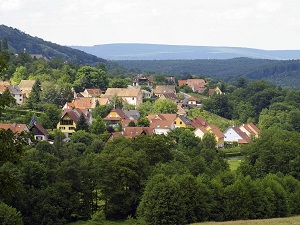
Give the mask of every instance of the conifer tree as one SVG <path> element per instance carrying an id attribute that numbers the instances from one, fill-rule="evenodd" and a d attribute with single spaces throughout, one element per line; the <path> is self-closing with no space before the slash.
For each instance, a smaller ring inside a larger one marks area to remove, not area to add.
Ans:
<path id="1" fill-rule="evenodd" d="M 89 131 L 89 125 L 86 118 L 83 114 L 81 114 L 77 123 L 75 131 L 76 129 L 76 131 L 81 130 L 83 130 L 87 132 Z"/>

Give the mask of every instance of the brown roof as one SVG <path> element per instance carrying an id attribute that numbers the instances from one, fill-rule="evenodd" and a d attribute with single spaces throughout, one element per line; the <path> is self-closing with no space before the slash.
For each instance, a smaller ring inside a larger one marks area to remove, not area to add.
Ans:
<path id="1" fill-rule="evenodd" d="M 35 84 L 36 80 L 21 80 L 18 86 L 19 86 L 21 90 L 31 90 L 33 85 Z"/>
<path id="2" fill-rule="evenodd" d="M 211 124 L 207 127 L 210 127 L 208 129 L 211 133 L 215 134 L 216 137 L 220 138 L 224 138 L 224 134 L 219 130 L 217 126 Z"/>
<path id="3" fill-rule="evenodd" d="M 20 124 L 15 123 L 11 124 L 0 124 L 0 129 L 9 130 L 10 130 L 14 133 L 22 133 L 20 132 L 28 130 L 26 124 Z"/>
<path id="4" fill-rule="evenodd" d="M 92 88 L 94 89 L 85 89 L 85 90 L 90 96 L 95 97 L 96 97 L 102 94 L 102 93 L 101 89 L 97 88 Z"/>
<path id="5" fill-rule="evenodd" d="M 85 110 L 83 110 L 79 108 L 74 108 L 76 109 L 66 109 L 63 111 L 63 115 L 62 115 L 61 119 L 66 115 L 67 115 L 76 123 L 77 123 L 81 114 L 83 114 L 86 118 L 88 121 L 88 118 L 85 113 Z"/>
<path id="6" fill-rule="evenodd" d="M 256 126 L 252 123 L 247 123 L 249 124 L 244 125 L 249 128 L 257 135 L 259 135 L 260 134 L 260 130 L 256 127 L 258 126 Z"/>
<path id="7" fill-rule="evenodd" d="M 3 93 L 7 87 L 8 88 L 10 85 L 11 84 L 7 81 L 0 81 L 0 93 Z"/>
<path id="8" fill-rule="evenodd" d="M 208 124 L 204 118 L 200 116 L 198 116 L 198 117 L 191 120 L 191 122 L 192 126 L 196 128 L 199 127 L 204 126 L 202 127 L 207 127 L 208 125 Z"/>
<path id="9" fill-rule="evenodd" d="M 150 124 L 150 128 L 156 129 L 160 128 L 165 129 L 170 129 L 172 127 L 173 121 L 171 120 L 152 120 L 152 122 Z"/>
<path id="10" fill-rule="evenodd" d="M 214 94 L 215 90 L 216 89 L 209 89 L 209 93 L 208 91 L 210 97 L 211 96 Z"/>
<path id="11" fill-rule="evenodd" d="M 33 128 L 35 128 L 41 132 L 42 134 L 46 136 L 49 135 L 49 134 L 45 128 L 40 124 L 38 123 L 34 123 L 29 129 L 31 132 Z"/>
<path id="12" fill-rule="evenodd" d="M 186 85 L 186 80 L 178 80 L 178 86 L 181 86 Z"/>
<path id="13" fill-rule="evenodd" d="M 246 133 L 244 132 L 238 127 L 233 126 L 232 129 L 242 138 L 238 140 L 238 143 L 250 143 L 251 140 L 250 139 Z"/>
<path id="14" fill-rule="evenodd" d="M 122 97 L 136 97 L 141 93 L 140 88 L 108 88 L 103 96 L 108 98 L 111 97 L 115 96 Z"/>
<path id="15" fill-rule="evenodd" d="M 142 134 L 146 134 L 149 135 L 153 133 L 153 128 L 147 127 L 125 127 L 123 130 L 123 136 L 128 138 L 132 138 L 138 136 Z"/>
<path id="16" fill-rule="evenodd" d="M 124 112 L 124 111 L 118 108 L 114 108 L 116 109 L 112 109 L 110 113 L 104 118 L 103 119 L 103 120 L 110 121 L 114 120 L 115 121 L 121 120 L 125 120 L 129 119 L 125 113 Z M 119 116 L 120 117 L 111 117 L 107 116 L 112 112 L 116 112 Z"/>
<path id="17" fill-rule="evenodd" d="M 177 115 L 175 114 L 150 114 L 146 117 L 151 121 L 156 119 L 159 120 L 169 120 L 174 121 L 177 117 Z"/>
<path id="18" fill-rule="evenodd" d="M 153 90 L 155 94 L 173 93 L 176 93 L 175 85 L 157 85 Z"/>

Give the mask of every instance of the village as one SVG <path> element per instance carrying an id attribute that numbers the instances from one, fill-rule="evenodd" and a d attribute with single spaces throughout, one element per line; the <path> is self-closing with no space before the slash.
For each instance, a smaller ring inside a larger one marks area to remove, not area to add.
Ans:
<path id="1" fill-rule="evenodd" d="M 167 135 L 168 132 L 177 128 L 183 128 L 190 129 L 196 137 L 202 138 L 206 133 L 210 133 L 214 135 L 216 143 L 216 148 L 223 148 L 225 144 L 230 145 L 234 144 L 241 145 L 250 143 L 252 139 L 259 137 L 260 131 L 254 123 L 241 124 L 239 127 L 233 124 L 222 131 L 214 124 L 210 124 L 201 115 L 194 118 L 187 116 L 187 111 L 192 108 L 201 108 L 202 99 L 196 97 L 187 93 L 181 92 L 177 93 L 178 87 L 188 86 L 192 91 L 192 93 L 203 93 L 207 88 L 207 82 L 203 79 L 195 79 L 179 80 L 176 82 L 174 77 L 167 77 L 168 85 L 157 85 L 153 86 L 153 77 L 139 74 L 133 79 L 133 83 L 126 88 L 108 88 L 104 91 L 98 88 L 86 88 L 84 91 L 76 93 L 73 89 L 73 101 L 65 103 L 61 110 L 61 116 L 55 127 L 65 135 L 65 141 L 70 141 L 70 138 L 75 131 L 82 116 L 89 126 L 93 123 L 93 110 L 97 107 L 107 105 L 111 105 L 112 109 L 102 118 L 109 133 L 109 140 L 117 137 L 134 138 L 140 135 L 149 135 L 154 134 L 163 135 Z M 10 124 L 4 123 L 0 124 L 0 128 L 6 129 L 19 133 L 23 131 L 32 132 L 35 140 L 53 142 L 49 136 L 49 132 L 43 126 L 37 118 L 32 120 L 30 124 L 22 124 L 14 123 Z M 173 102 L 177 109 L 176 112 L 158 113 L 154 113 L 143 115 L 148 121 L 146 123 L 139 123 L 139 118 L 142 118 L 138 109 L 141 104 L 149 99 L 154 97 L 155 101 L 160 100 L 167 100 Z M 22 80 L 18 85 L 12 85 L 8 82 L 0 82 L 0 91 L 1 95 L 7 87 L 11 95 L 15 100 L 17 105 L 22 105 L 30 95 L 32 88 L 36 81 L 34 80 Z M 208 96 L 225 94 L 217 87 L 207 90 Z M 127 107 L 120 108 L 115 104 L 118 99 L 122 105 Z"/>

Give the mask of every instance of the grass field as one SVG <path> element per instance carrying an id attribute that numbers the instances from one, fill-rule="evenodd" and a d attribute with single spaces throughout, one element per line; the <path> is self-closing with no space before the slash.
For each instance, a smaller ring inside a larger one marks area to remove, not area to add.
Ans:
<path id="1" fill-rule="evenodd" d="M 219 222 L 212 222 L 196 223 L 191 225 L 300 225 L 300 216 L 294 216 L 296 217 L 280 218 L 269 219 L 259 220 L 243 220 L 237 221 Z"/>
<path id="2" fill-rule="evenodd" d="M 300 216 L 293 216 L 295 217 L 281 218 L 266 219 L 260 220 L 241 220 L 237 221 L 217 222 L 209 222 L 195 223 L 190 225 L 300 225 Z M 107 221 L 100 224 L 107 225 L 134 225 L 136 224 L 134 220 L 129 221 L 127 223 L 126 221 L 122 222 L 113 222 Z M 74 223 L 67 224 L 70 225 L 85 225 L 89 223 L 81 221 Z M 94 223 L 90 224 L 88 225 L 94 225 Z"/>
<path id="3" fill-rule="evenodd" d="M 240 157 L 236 157 L 228 159 L 228 161 L 231 171 L 235 171 L 237 169 L 241 162 L 242 161 Z"/>

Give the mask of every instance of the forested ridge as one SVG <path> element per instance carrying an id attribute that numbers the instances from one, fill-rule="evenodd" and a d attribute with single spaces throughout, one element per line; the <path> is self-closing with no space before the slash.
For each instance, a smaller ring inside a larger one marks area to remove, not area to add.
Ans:
<path id="1" fill-rule="evenodd" d="M 42 39 L 37 37 L 33 37 L 17 29 L 3 25 L 0 25 L 0 40 L 5 39 L 8 43 L 10 51 L 16 54 L 20 53 L 25 51 L 30 54 L 40 54 L 44 57 L 49 59 L 53 57 L 59 58 L 65 61 L 71 61 L 80 64 L 90 64 L 98 62 L 105 62 L 105 60 L 79 50 L 76 50 L 69 47 L 56 44 L 49 41 L 45 41 Z"/>
<path id="2" fill-rule="evenodd" d="M 123 60 L 115 61 L 120 65 L 128 69 L 137 69 L 143 72 L 161 73 L 175 76 L 183 78 L 192 75 L 201 75 L 215 79 L 225 81 L 229 83 L 233 83 L 237 77 L 243 77 L 252 80 L 265 80 L 276 85 L 298 89 L 300 88 L 300 60 L 273 60 L 261 59 L 239 58 L 232 59 L 220 60 L 214 59 L 200 60 Z"/>
<path id="3" fill-rule="evenodd" d="M 17 84 L 23 79 L 38 80 L 24 105 L 16 106 L 8 90 L 0 94 L 0 115 L 1 123 L 22 123 L 29 124 L 34 117 L 50 132 L 53 142 L 41 141 L 33 141 L 29 146 L 28 138 L 33 140 L 31 132 L 17 135 L 10 131 L 0 130 L 0 224 L 53 225 L 66 224 L 83 220 L 87 224 L 109 224 L 115 221 L 125 224 L 178 225 L 204 221 L 219 221 L 284 217 L 300 214 L 300 91 L 288 89 L 260 80 L 250 81 L 242 77 L 236 77 L 234 84 L 207 78 L 209 88 L 219 87 L 225 94 L 221 95 L 203 96 L 202 106 L 187 110 L 188 117 L 193 118 L 207 111 L 233 122 L 237 125 L 250 122 L 255 123 L 261 130 L 261 136 L 247 145 L 238 146 L 234 144 L 223 149 L 216 148 L 215 136 L 207 132 L 202 139 L 195 136 L 192 129 L 179 128 L 171 131 L 166 135 L 144 135 L 131 139 L 121 137 L 110 139 L 110 132 L 102 121 L 114 104 L 97 106 L 92 112 L 93 122 L 89 127 L 84 119 L 67 143 L 65 137 L 56 127 L 65 103 L 71 101 L 73 97 L 72 87 L 78 92 L 88 88 L 125 87 L 132 83 L 135 71 L 107 64 L 81 65 L 55 58 L 49 60 L 35 59 L 26 53 L 14 54 L 8 50 L 1 40 L 1 46 L 5 48 L 0 54 L 0 78 Z M 151 113 L 163 113 L 160 102 L 155 99 L 148 99 L 137 108 L 142 116 Z M 231 169 L 229 155 L 237 154 L 242 159 L 237 169 Z M 166 74 L 153 74 L 154 84 L 167 84 Z M 177 91 L 187 91 L 186 87 L 177 87 Z M 124 106 L 116 100 L 114 105 Z"/>

